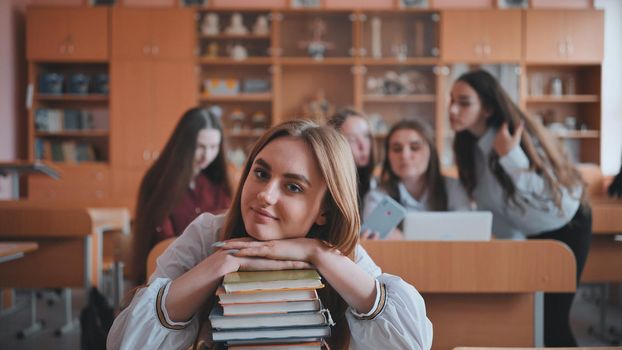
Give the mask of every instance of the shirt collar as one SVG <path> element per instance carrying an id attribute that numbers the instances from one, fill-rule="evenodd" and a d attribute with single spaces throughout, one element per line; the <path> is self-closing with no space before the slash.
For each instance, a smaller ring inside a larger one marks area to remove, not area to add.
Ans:
<path id="1" fill-rule="evenodd" d="M 408 191 L 405 186 L 401 181 L 398 185 L 398 189 L 401 203 L 408 208 L 415 208 L 421 210 L 425 210 L 425 204 L 427 201 L 427 190 L 424 194 L 421 201 L 419 201 L 412 196 Z"/>
<path id="2" fill-rule="evenodd" d="M 485 132 L 479 139 L 477 142 L 477 144 L 480 149 L 484 154 L 489 154 L 492 149 L 494 140 L 496 135 L 497 129 L 493 127 L 488 127 Z"/>

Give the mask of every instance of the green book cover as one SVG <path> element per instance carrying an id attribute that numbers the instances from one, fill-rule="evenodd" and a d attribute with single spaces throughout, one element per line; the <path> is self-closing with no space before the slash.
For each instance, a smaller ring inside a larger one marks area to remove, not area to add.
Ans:
<path id="1" fill-rule="evenodd" d="M 321 280 L 320 276 L 316 270 L 275 270 L 271 271 L 259 271 L 237 272 L 227 274 L 224 278 L 223 284 L 226 284 L 256 282 L 282 281 L 285 280 Z"/>

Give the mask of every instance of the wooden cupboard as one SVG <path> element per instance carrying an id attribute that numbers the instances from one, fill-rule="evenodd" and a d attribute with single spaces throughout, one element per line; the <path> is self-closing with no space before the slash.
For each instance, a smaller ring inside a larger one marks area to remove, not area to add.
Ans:
<path id="1" fill-rule="evenodd" d="M 603 59 L 604 37 L 604 12 L 599 10 L 526 10 L 525 15 L 525 60 L 529 63 L 561 63 L 565 62 L 586 63 L 601 63 Z"/>
<path id="2" fill-rule="evenodd" d="M 113 8 L 112 13 L 112 58 L 128 60 L 174 60 L 194 58 L 195 52 L 196 39 L 194 35 L 195 31 L 195 16 L 193 11 L 188 9 L 162 9 L 140 8 L 127 8 Z"/>
<path id="3" fill-rule="evenodd" d="M 455 76 L 454 67 L 504 66 L 516 83 L 514 99 L 534 116 L 554 109 L 557 118 L 543 118 L 544 123 L 574 123 L 574 129 L 555 133 L 577 151 L 577 161 L 598 163 L 600 147 L 600 83 L 602 54 L 603 12 L 594 10 L 453 10 L 343 9 L 319 10 L 244 8 L 230 8 L 212 5 L 195 8 L 145 8 L 118 6 L 111 9 L 82 7 L 72 9 L 35 7 L 28 10 L 28 55 L 31 65 L 28 81 L 35 86 L 29 122 L 29 154 L 34 154 L 35 138 L 77 138 L 89 140 L 103 155 L 99 162 L 67 166 L 68 172 L 104 167 L 107 180 L 92 186 L 77 182 L 90 193 L 101 189 L 107 191 L 104 198 L 134 198 L 142 175 L 158 156 L 182 112 L 195 104 L 222 107 L 226 138 L 234 150 L 245 150 L 265 127 L 305 114 L 305 108 L 322 93 L 332 109 L 351 105 L 365 111 L 371 117 L 377 140 L 382 141 L 387 128 L 401 118 L 416 116 L 426 119 L 434 126 L 440 154 L 449 154 L 443 165 L 451 165 L 451 135 L 446 118 L 446 95 Z M 57 66 L 70 70 L 65 61 L 110 73 L 110 96 L 41 96 L 36 89 L 38 71 L 49 71 Z M 34 130 L 36 104 L 60 108 L 74 105 L 109 110 L 109 128 L 78 134 L 50 135 Z M 96 62 L 86 56 L 60 55 L 69 29 L 78 25 L 63 22 L 67 16 L 77 16 L 86 13 L 80 25 L 89 34 L 92 13 L 104 13 L 110 34 L 102 45 L 109 51 Z M 321 58 L 311 58 L 307 47 L 313 36 L 314 22 L 320 20 L 326 31 L 320 38 L 330 46 Z M 207 92 L 205 82 L 211 79 L 232 79 L 240 84 L 239 93 L 220 95 Z M 215 14 L 220 18 L 219 34 L 203 34 L 200 28 L 207 13 Z M 226 34 L 234 12 L 241 12 L 248 34 Z M 252 30 L 260 15 L 269 19 L 269 33 L 254 34 Z M 262 80 L 269 86 L 260 92 L 247 92 L 244 84 L 249 80 Z M 394 76 L 410 80 L 411 88 L 398 91 L 389 86 Z M 560 95 L 549 92 L 553 77 L 562 77 L 565 91 Z M 238 44 L 246 48 L 247 58 L 233 58 L 231 49 Z M 258 127 L 253 115 L 264 114 L 268 124 Z M 541 93 L 532 93 L 532 82 L 541 80 Z M 36 180 L 31 189 L 43 192 L 43 182 Z M 379 22 L 381 26 L 378 42 L 373 29 Z M 243 116 L 241 124 L 231 115 L 240 111 Z"/>
<path id="4" fill-rule="evenodd" d="M 517 62 L 521 60 L 522 30 L 522 12 L 518 10 L 450 10 L 442 12 L 441 29 L 441 56 L 443 60 L 453 62 L 502 62 L 506 61 Z"/>
<path id="5" fill-rule="evenodd" d="M 109 56 L 109 10 L 105 8 L 95 8 L 55 7 L 30 7 L 27 12 L 26 45 L 27 59 L 33 61 L 106 61 Z"/>

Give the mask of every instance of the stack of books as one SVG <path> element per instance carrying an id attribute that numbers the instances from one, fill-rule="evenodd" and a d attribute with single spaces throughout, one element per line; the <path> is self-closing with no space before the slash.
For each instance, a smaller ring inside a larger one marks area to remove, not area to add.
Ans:
<path id="1" fill-rule="evenodd" d="M 216 293 L 218 300 L 209 316 L 213 330 L 213 341 L 225 342 L 229 349 L 260 349 L 264 348 L 303 349 L 321 349 L 325 338 L 330 336 L 330 327 L 333 323 L 328 309 L 324 309 L 316 290 L 324 287 L 320 276 L 316 270 L 284 270 L 276 271 L 238 272 L 227 274 Z"/>

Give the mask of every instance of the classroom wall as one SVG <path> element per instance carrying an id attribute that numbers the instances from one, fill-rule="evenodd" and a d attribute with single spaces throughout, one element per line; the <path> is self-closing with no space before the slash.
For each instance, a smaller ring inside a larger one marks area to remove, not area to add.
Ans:
<path id="1" fill-rule="evenodd" d="M 27 4 L 62 5 L 80 5 L 85 0 L 0 0 L 0 162 L 19 158 L 24 148 L 23 142 L 25 125 L 21 122 L 25 116 L 24 104 L 25 98 L 25 89 L 22 82 L 25 81 L 26 68 L 24 54 L 24 12 Z M 620 167 L 622 148 L 622 100 L 619 95 L 622 90 L 622 43 L 619 39 L 622 35 L 622 0 L 595 0 L 595 7 L 605 9 L 605 59 L 603 64 L 602 95 L 603 107 L 602 112 L 601 163 L 602 171 L 607 175 L 616 174 Z M 127 6 L 173 6 L 177 0 L 123 0 Z M 8 198 L 10 194 L 9 179 L 0 177 L 0 198 Z M 573 7 L 573 0 L 563 0 Z"/>

